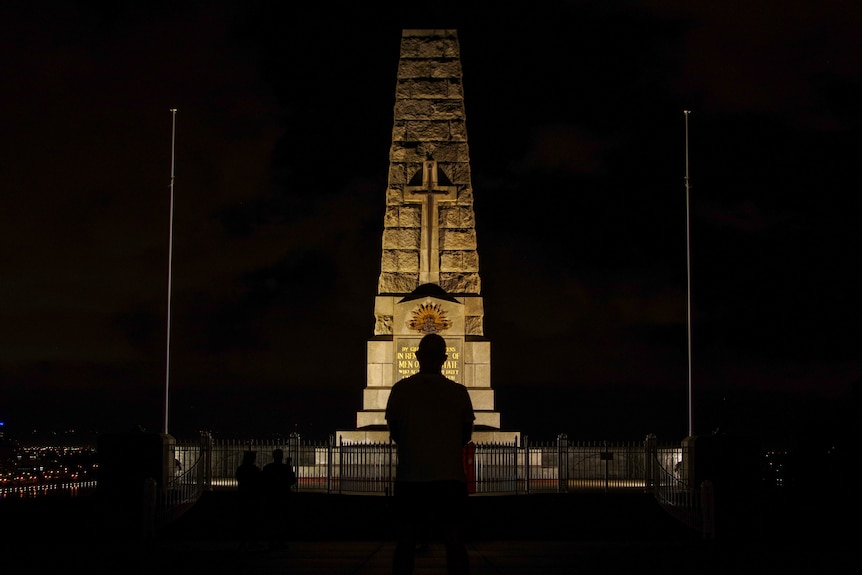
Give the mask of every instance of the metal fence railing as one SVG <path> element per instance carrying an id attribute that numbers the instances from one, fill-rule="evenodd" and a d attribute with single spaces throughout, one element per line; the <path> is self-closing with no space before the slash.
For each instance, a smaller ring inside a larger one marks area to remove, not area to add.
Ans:
<path id="1" fill-rule="evenodd" d="M 710 537 L 712 532 L 712 495 L 708 483 L 697 490 L 690 485 L 690 454 L 686 445 L 658 445 L 653 435 L 642 442 L 619 443 L 601 442 L 570 442 L 564 434 L 547 443 L 532 443 L 524 436 L 521 444 L 470 444 L 465 448 L 464 459 L 470 492 L 479 495 L 522 494 L 555 492 L 640 490 L 651 493 L 666 511 L 684 523 Z M 157 495 L 156 525 L 163 524 L 192 504 L 205 489 L 236 488 L 235 473 L 246 451 L 255 451 L 257 464 L 261 468 L 271 461 L 273 449 L 282 449 L 297 474 L 296 491 L 377 495 L 392 494 L 398 455 L 394 443 L 336 443 L 333 436 L 328 441 L 309 442 L 295 434 L 280 440 L 242 441 L 214 441 L 206 434 L 199 443 L 186 443 L 169 446 L 177 463 L 176 474 Z"/>
<path id="2" fill-rule="evenodd" d="M 472 494 L 506 494 L 592 490 L 644 489 L 646 485 L 646 453 L 643 443 L 570 442 L 564 434 L 555 441 L 544 443 L 530 443 L 525 436 L 522 443 L 472 444 L 465 449 L 465 467 Z M 333 440 L 307 444 L 295 436 L 282 442 L 264 441 L 226 441 L 214 443 L 212 447 L 212 487 L 232 487 L 236 485 L 234 474 L 241 461 L 245 451 L 255 451 L 257 464 L 261 467 L 270 461 L 272 449 L 281 448 L 289 456 L 298 478 L 296 491 L 346 492 L 383 495 L 391 493 L 397 462 L 397 449 L 393 443 L 337 443 Z"/>
<path id="3" fill-rule="evenodd" d="M 693 445 L 685 443 L 677 446 L 660 446 L 656 444 L 655 437 L 651 435 L 645 440 L 647 489 L 651 491 L 664 510 L 684 524 L 701 533 L 704 539 L 713 539 L 715 530 L 714 515 L 714 492 L 711 481 L 704 481 L 699 487 L 693 483 Z"/>
<path id="4" fill-rule="evenodd" d="M 167 474 L 162 487 L 158 488 L 156 484 L 150 483 L 147 488 L 154 491 L 148 496 L 155 500 L 153 522 L 154 528 L 164 526 L 187 510 L 198 500 L 208 484 L 212 440 L 208 434 L 203 434 L 199 443 L 179 443 L 166 445 L 165 461 L 173 462 L 172 472 Z"/>

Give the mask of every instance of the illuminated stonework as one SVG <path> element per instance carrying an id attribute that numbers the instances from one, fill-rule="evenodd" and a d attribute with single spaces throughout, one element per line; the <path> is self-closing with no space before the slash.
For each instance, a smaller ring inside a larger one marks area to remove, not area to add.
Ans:
<path id="1" fill-rule="evenodd" d="M 409 329 L 417 331 L 424 334 L 438 333 L 452 327 L 452 323 L 446 316 L 446 311 L 438 304 L 427 304 L 423 303 L 411 312 L 412 318 L 407 325 Z"/>
<path id="2" fill-rule="evenodd" d="M 446 339 L 448 360 L 443 374 L 467 388 L 474 406 L 477 442 L 511 442 L 520 436 L 517 432 L 500 432 L 500 414 L 496 411 L 490 381 L 490 342 L 484 338 L 484 306 L 481 287 L 463 94 L 459 44 L 456 30 L 403 30 L 395 96 L 394 117 L 382 241 L 381 265 L 375 301 L 373 337 L 367 343 L 367 383 L 363 393 L 362 410 L 357 413 L 357 430 L 337 432 L 339 440 L 363 442 L 389 441 L 384 412 L 392 385 L 418 370 L 414 353 L 423 334 L 438 333 Z"/>
<path id="3" fill-rule="evenodd" d="M 378 283 L 378 294 L 410 293 L 420 285 L 431 283 L 439 285 L 452 294 L 479 294 L 481 289 L 479 274 L 472 185 L 466 129 L 459 42 L 456 30 L 403 30 L 396 85 L 393 128 L 382 243 L 381 268 Z"/>

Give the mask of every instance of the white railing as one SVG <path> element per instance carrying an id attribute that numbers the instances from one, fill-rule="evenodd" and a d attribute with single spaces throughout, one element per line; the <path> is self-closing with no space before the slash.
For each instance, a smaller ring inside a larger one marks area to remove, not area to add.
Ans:
<path id="1" fill-rule="evenodd" d="M 554 442 L 531 444 L 525 436 L 522 444 L 472 444 L 465 448 L 464 459 L 470 492 L 480 494 L 504 494 L 575 491 L 580 490 L 643 490 L 646 486 L 645 449 L 643 443 L 569 442 L 565 435 L 561 435 Z M 391 493 L 397 462 L 397 449 L 393 443 L 335 443 L 334 438 L 327 442 L 303 443 L 297 435 L 283 441 L 215 442 L 212 447 L 211 487 L 232 487 L 236 485 L 234 475 L 245 451 L 256 451 L 256 463 L 261 467 L 270 461 L 272 449 L 282 449 L 289 456 L 298 478 L 296 491 L 344 492 L 383 495 Z"/>

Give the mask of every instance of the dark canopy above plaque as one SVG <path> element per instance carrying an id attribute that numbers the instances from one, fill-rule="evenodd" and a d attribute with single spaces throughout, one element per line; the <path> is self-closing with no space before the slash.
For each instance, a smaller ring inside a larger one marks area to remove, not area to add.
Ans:
<path id="1" fill-rule="evenodd" d="M 458 300 L 449 294 L 439 285 L 430 283 L 419 285 L 413 292 L 401 299 L 399 303 L 409 302 L 410 301 L 427 297 L 432 297 L 456 303 L 462 303 Z"/>

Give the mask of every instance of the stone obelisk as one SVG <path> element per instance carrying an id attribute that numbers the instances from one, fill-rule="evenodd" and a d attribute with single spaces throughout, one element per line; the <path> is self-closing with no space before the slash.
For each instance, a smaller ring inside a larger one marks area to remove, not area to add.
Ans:
<path id="1" fill-rule="evenodd" d="M 484 313 L 479 269 L 459 45 L 456 30 L 403 30 L 401 39 L 382 246 L 381 269 L 374 309 L 374 334 L 367 344 L 367 381 L 363 396 L 363 409 L 356 414 L 357 430 L 337 432 L 338 439 L 347 442 L 388 442 L 384 415 L 389 393 L 395 382 L 419 370 L 414 352 L 425 333 L 438 333 L 446 339 L 448 358 L 442 373 L 468 388 L 476 414 L 474 442 L 518 442 L 519 433 L 502 431 L 491 385 L 491 349 L 483 328 Z"/>

